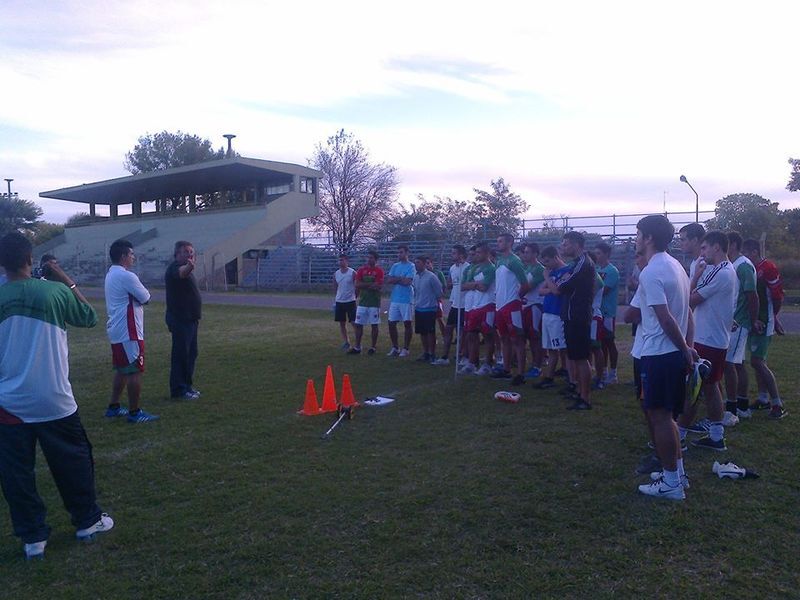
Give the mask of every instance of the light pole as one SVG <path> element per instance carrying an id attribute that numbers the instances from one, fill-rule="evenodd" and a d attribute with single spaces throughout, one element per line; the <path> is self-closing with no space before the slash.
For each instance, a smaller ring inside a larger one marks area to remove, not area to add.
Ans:
<path id="1" fill-rule="evenodd" d="M 699 195 L 685 176 L 686 175 L 680 175 L 680 181 L 687 184 L 694 193 L 696 197 L 696 218 L 695 222 L 698 223 L 699 221 Z"/>
<path id="2" fill-rule="evenodd" d="M 13 178 L 5 178 L 6 183 L 7 181 L 8 195 L 8 200 L 10 201 L 12 197 L 11 194 L 11 183 L 13 180 Z"/>
<path id="3" fill-rule="evenodd" d="M 227 147 L 226 158 L 228 158 L 232 156 L 232 139 L 236 137 L 236 135 L 234 134 L 224 134 L 223 137 L 227 139 Z"/>

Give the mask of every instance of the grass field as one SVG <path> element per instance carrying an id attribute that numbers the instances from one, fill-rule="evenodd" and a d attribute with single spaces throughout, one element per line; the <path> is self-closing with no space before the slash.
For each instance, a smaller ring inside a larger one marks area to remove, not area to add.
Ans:
<path id="1" fill-rule="evenodd" d="M 103 419 L 111 375 L 104 329 L 70 332 L 72 382 L 95 453 L 99 502 L 116 519 L 116 529 L 93 544 L 78 545 L 43 460 L 39 461 L 40 489 L 50 509 L 51 536 L 45 561 L 26 564 L 4 508 L 0 517 L 0 596 L 8 598 L 211 598 L 422 597 L 462 598 L 537 597 L 797 597 L 800 548 L 797 517 L 800 410 L 796 408 L 798 336 L 775 339 L 771 360 L 788 401 L 789 418 L 773 423 L 762 413 L 729 432 L 727 454 L 690 450 L 686 462 L 692 485 L 685 503 L 675 503 L 637 496 L 633 469 L 645 451 L 645 427 L 629 386 L 619 385 L 598 395 L 592 413 L 572 413 L 557 393 L 526 390 L 519 406 L 494 402 L 495 383 L 474 376 L 452 383 L 452 370 L 385 358 L 386 340 L 377 356 L 343 356 L 329 312 L 206 306 L 196 384 L 204 396 L 198 403 L 167 400 L 169 338 L 162 323 L 163 305 L 147 307 L 148 352 L 143 407 L 162 415 L 161 422 L 139 425 Z M 314 376 L 320 393 L 324 368 L 330 362 L 338 377 L 350 372 L 357 397 L 376 394 L 395 395 L 397 402 L 382 408 L 362 408 L 327 441 L 320 439 L 334 417 L 298 417 L 306 379 Z M 761 479 L 734 482 L 713 476 L 710 464 L 720 457 L 757 470 Z M 624 355 L 621 380 L 630 380 L 630 361 Z M 621 327 L 620 338 L 627 347 L 629 330 Z"/>

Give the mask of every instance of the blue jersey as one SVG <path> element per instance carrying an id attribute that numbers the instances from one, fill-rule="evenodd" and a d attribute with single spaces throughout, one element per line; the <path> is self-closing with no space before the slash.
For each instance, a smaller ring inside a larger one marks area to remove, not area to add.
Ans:
<path id="1" fill-rule="evenodd" d="M 412 301 L 412 284 L 406 285 L 395 283 L 391 293 L 390 302 L 397 303 L 410 304 Z M 400 262 L 394 263 L 390 269 L 388 276 L 413 279 L 416 273 L 416 270 L 413 262 L 409 261 L 404 263 Z"/>
<path id="2" fill-rule="evenodd" d="M 561 301 L 561 296 L 553 293 L 542 295 L 542 309 L 543 313 L 560 315 Z M 563 275 L 570 271 L 570 265 L 566 265 L 550 272 L 550 278 L 552 281 L 556 281 Z"/>

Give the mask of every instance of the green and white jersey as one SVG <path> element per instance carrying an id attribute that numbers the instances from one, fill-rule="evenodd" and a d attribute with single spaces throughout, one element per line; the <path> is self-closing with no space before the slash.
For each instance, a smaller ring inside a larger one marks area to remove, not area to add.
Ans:
<path id="1" fill-rule="evenodd" d="M 530 290 L 526 293 L 523 299 L 525 306 L 529 306 L 542 303 L 542 297 L 539 289 L 544 280 L 544 266 L 537 261 L 534 265 L 526 264 L 524 265 L 527 281 L 531 286 Z"/>
<path id="2" fill-rule="evenodd" d="M 486 291 L 474 290 L 471 297 L 471 310 L 478 309 L 488 305 L 495 303 L 496 273 L 495 266 L 490 262 L 476 264 L 471 266 L 469 276 L 471 281 L 487 286 Z"/>
<path id="3" fill-rule="evenodd" d="M 97 325 L 97 316 L 93 308 L 79 301 L 64 284 L 31 278 L 7 283 L 0 288 L 0 422 L 11 423 L 21 422 L 30 423 L 52 421 L 72 415 L 77 409 L 69 380 L 69 362 L 66 326 L 91 327 Z"/>
<path id="4" fill-rule="evenodd" d="M 527 282 L 525 270 L 523 264 L 517 255 L 511 253 L 507 256 L 498 255 L 496 265 L 496 309 L 499 311 L 503 306 L 515 300 L 520 300 L 520 289 L 521 285 Z"/>
<path id="5" fill-rule="evenodd" d="M 740 326 L 748 329 L 752 329 L 752 324 L 748 308 L 747 297 L 747 292 L 756 292 L 757 288 L 756 281 L 756 273 L 755 268 L 752 263 L 747 257 L 740 255 L 732 264 L 735 270 L 738 282 L 736 305 L 734 315 L 734 319 Z"/>

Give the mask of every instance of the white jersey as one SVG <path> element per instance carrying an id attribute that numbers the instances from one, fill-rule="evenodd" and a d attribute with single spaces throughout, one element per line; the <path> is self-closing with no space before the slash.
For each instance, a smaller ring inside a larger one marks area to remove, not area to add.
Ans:
<path id="1" fill-rule="evenodd" d="M 723 261 L 717 265 L 708 265 L 703 272 L 694 291 L 703 297 L 704 301 L 696 306 L 694 310 L 695 322 L 695 342 L 712 348 L 725 349 L 729 346 L 731 328 L 733 321 L 738 282 L 735 271 L 729 261 Z"/>
<path id="2" fill-rule="evenodd" d="M 632 347 L 631 352 L 632 357 L 636 359 L 640 359 L 642 355 L 642 349 L 643 341 L 642 328 L 640 325 L 636 330 Z M 641 309 L 641 299 L 639 289 L 638 288 L 630 302 L 630 307 Z"/>
<path id="3" fill-rule="evenodd" d="M 451 307 L 456 308 L 465 308 L 466 304 L 465 297 L 467 292 L 461 291 L 461 285 L 466 270 L 470 265 L 467 261 L 460 264 L 452 264 L 449 269 L 449 273 L 452 287 L 450 295 L 450 299 Z"/>
<path id="4" fill-rule="evenodd" d="M 641 356 L 651 356 L 667 354 L 679 350 L 662 329 L 653 307 L 659 305 L 666 305 L 677 324 L 683 337 L 687 334 L 689 314 L 689 281 L 686 272 L 679 262 L 665 252 L 660 252 L 655 254 L 640 274 L 639 289 L 642 317 L 641 325 L 643 338 Z"/>
<path id="5" fill-rule="evenodd" d="M 108 316 L 107 329 L 109 340 L 112 344 L 128 341 L 144 339 L 144 316 L 143 307 L 150 299 L 150 293 L 143 285 L 136 274 L 119 265 L 111 265 L 105 279 L 105 297 Z"/>
<path id="6" fill-rule="evenodd" d="M 336 270 L 334 274 L 334 279 L 337 285 L 337 289 L 336 293 L 335 302 L 342 303 L 352 302 L 356 300 L 355 289 L 355 271 L 351 268 L 348 267 L 344 273 L 339 269 Z"/>

